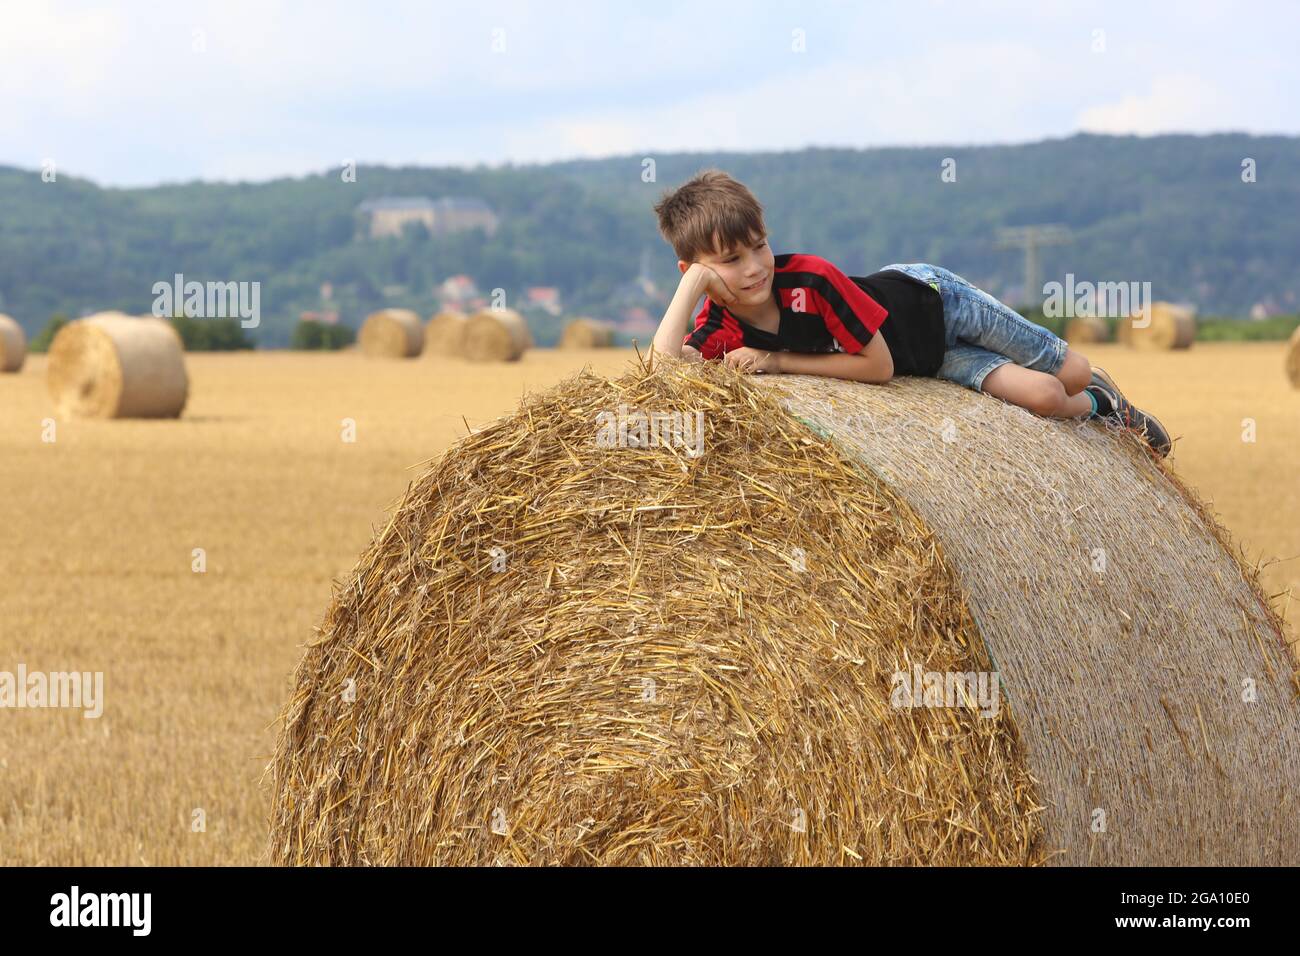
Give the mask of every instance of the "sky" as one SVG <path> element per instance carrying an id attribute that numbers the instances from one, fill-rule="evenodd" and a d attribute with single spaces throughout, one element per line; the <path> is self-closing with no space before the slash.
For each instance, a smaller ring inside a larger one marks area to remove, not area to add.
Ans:
<path id="1" fill-rule="evenodd" d="M 1300 134 L 1300 2 L 1059 2 L 1055 0 L 860 2 L 589 2 L 192 0 L 80 3 L 55 0 L 0 0 L 0 164 L 39 170 L 43 164 L 114 187 L 195 180 L 258 181 L 337 169 L 345 163 L 466 167 L 698 150 L 783 151 L 815 146 L 962 145 L 1030 142 L 1084 131 L 1148 135 L 1166 132 Z"/>

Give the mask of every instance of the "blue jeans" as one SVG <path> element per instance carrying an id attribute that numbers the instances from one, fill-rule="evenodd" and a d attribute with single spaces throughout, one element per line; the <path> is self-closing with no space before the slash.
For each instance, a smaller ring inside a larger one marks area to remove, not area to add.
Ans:
<path id="1" fill-rule="evenodd" d="M 1065 358 L 1068 344 L 1049 330 L 1028 320 L 990 295 L 948 270 L 926 263 L 891 264 L 883 269 L 900 271 L 935 287 L 941 295 L 946 331 L 945 351 L 942 363 L 935 377 L 949 380 L 978 391 L 986 376 L 999 366 L 1010 363 L 1052 374 L 1060 370 Z"/>

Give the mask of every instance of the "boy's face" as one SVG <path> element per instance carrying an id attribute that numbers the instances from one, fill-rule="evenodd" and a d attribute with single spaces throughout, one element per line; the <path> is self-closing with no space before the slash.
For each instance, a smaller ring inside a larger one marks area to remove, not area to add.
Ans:
<path id="1" fill-rule="evenodd" d="M 748 244 L 731 248 L 719 254 L 702 255 L 699 261 L 713 269 L 737 296 L 737 304 L 743 306 L 760 306 L 770 297 L 774 267 L 774 255 L 765 235 L 754 236 Z M 684 273 L 691 265 L 679 259 L 679 269 Z"/>

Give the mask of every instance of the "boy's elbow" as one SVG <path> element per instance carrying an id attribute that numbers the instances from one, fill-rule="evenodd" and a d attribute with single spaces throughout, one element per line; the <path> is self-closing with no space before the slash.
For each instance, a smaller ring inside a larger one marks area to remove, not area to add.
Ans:
<path id="1" fill-rule="evenodd" d="M 863 380 L 873 383 L 882 384 L 891 380 L 894 373 L 894 365 L 891 351 L 881 335 L 875 335 L 860 354 L 870 367 L 869 378 Z"/>
<path id="2" fill-rule="evenodd" d="M 870 357 L 864 357 L 863 365 L 864 367 L 863 374 L 860 380 L 866 383 L 877 384 L 883 384 L 890 381 L 893 377 L 894 371 L 892 357 L 887 354 Z"/>

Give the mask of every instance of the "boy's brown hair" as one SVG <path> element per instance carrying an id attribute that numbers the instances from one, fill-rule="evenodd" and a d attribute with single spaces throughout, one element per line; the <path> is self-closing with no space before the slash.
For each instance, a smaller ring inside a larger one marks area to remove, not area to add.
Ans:
<path id="1" fill-rule="evenodd" d="M 713 168 L 700 172 L 675 190 L 666 191 L 654 208 L 658 217 L 660 232 L 681 260 L 691 263 L 708 254 L 719 254 L 733 247 L 745 244 L 766 233 L 762 206 L 748 188 L 723 171 Z M 715 245 L 715 233 L 720 245 Z"/>

